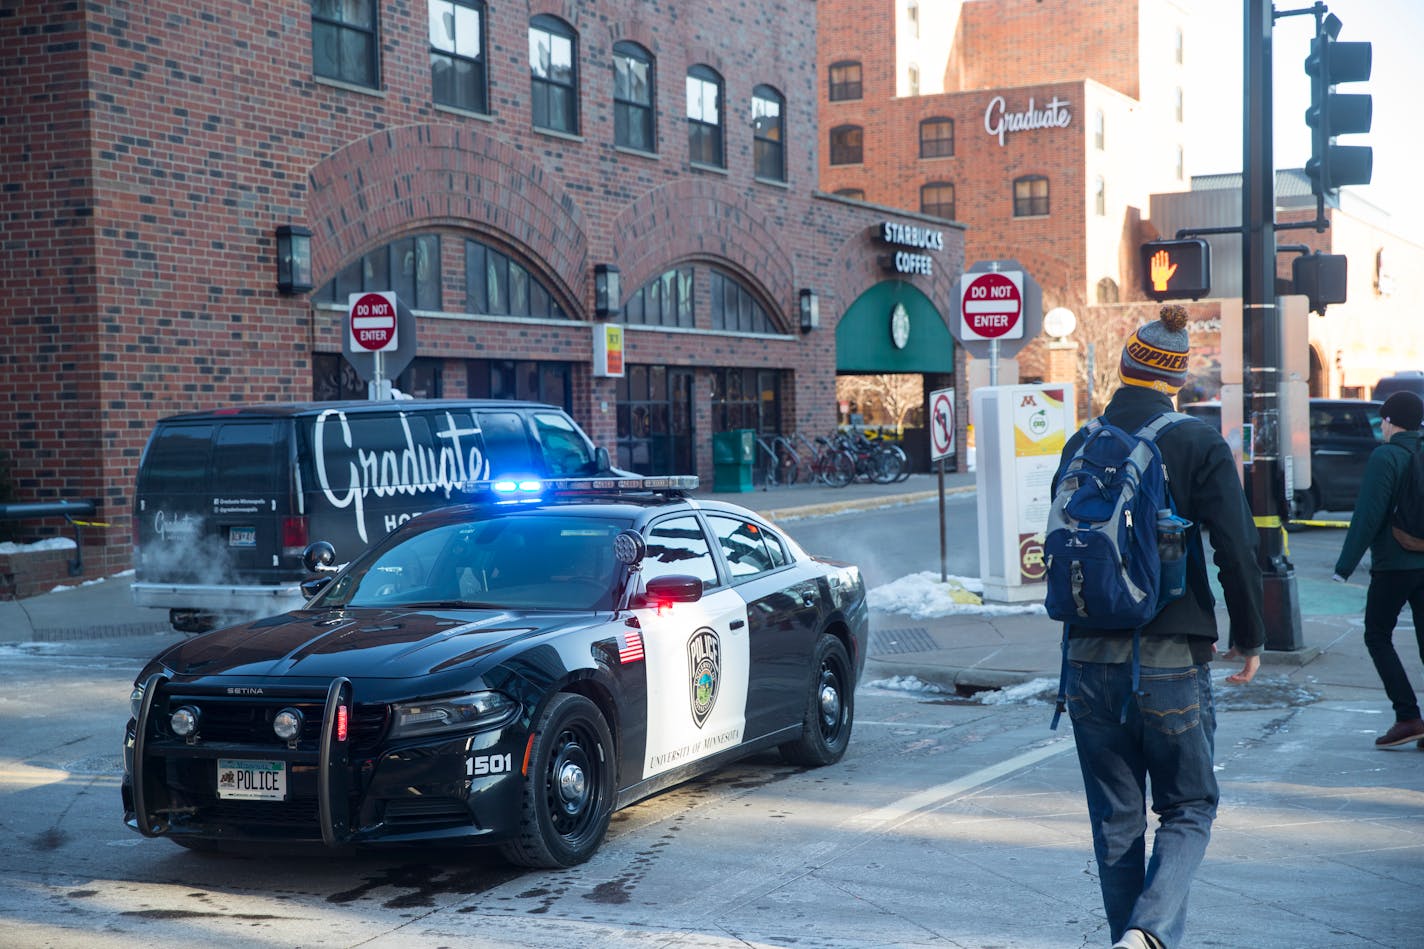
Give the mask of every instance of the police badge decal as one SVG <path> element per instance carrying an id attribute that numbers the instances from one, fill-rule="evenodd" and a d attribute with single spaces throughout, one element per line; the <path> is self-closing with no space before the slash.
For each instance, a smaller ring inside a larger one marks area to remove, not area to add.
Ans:
<path id="1" fill-rule="evenodd" d="M 693 633 L 688 643 L 691 708 L 693 720 L 698 728 L 702 728 L 710 715 L 716 701 L 720 679 L 720 640 L 715 630 L 704 626 Z"/>

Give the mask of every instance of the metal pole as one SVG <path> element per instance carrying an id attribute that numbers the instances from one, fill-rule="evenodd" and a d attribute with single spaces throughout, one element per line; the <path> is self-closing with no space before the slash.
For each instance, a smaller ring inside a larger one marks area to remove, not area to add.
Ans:
<path id="1" fill-rule="evenodd" d="M 994 386 L 998 385 L 999 360 L 999 340 L 996 338 L 989 341 L 989 385 Z"/>
<path id="2" fill-rule="evenodd" d="M 945 475 L 945 460 L 942 456 L 938 462 L 938 488 L 941 582 L 947 584 L 947 541 L 946 518 Z"/>
<path id="3" fill-rule="evenodd" d="M 1258 534 L 1258 559 L 1263 573 L 1266 649 L 1297 650 L 1303 648 L 1298 596 L 1293 568 L 1285 554 L 1282 516 L 1285 506 L 1279 407 L 1283 364 L 1281 314 L 1276 300 L 1275 191 L 1272 132 L 1272 44 L 1273 8 L 1269 0 L 1247 0 L 1244 19 L 1243 196 L 1244 239 L 1243 244 L 1243 417 L 1249 421 L 1253 440 L 1242 471 Z"/>

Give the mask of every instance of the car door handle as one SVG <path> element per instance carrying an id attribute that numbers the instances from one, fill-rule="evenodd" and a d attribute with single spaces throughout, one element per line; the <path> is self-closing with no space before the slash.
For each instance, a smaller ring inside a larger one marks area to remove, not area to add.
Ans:
<path id="1" fill-rule="evenodd" d="M 742 628 L 745 626 L 745 622 L 742 620 L 732 620 L 730 624 L 730 628 L 734 630 Z"/>

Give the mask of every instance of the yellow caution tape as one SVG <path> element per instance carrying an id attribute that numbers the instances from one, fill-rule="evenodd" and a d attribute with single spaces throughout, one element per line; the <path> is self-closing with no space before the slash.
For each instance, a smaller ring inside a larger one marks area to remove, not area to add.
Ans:
<path id="1" fill-rule="evenodd" d="M 1289 523 L 1295 525 L 1314 527 L 1337 528 L 1344 529 L 1349 527 L 1349 521 L 1325 520 L 1311 520 L 1293 520 Z"/>
<path id="2" fill-rule="evenodd" d="M 1263 528 L 1280 527 L 1282 523 L 1280 517 L 1275 514 L 1270 516 L 1257 516 L 1253 518 L 1256 527 Z"/>
<path id="3" fill-rule="evenodd" d="M 106 528 L 112 525 L 108 522 L 83 521 L 77 520 L 71 520 L 71 523 L 80 526 L 102 527 Z"/>

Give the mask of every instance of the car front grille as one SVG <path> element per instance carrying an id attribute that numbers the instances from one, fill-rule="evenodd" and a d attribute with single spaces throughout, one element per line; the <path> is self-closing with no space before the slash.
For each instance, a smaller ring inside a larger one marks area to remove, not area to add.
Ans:
<path id="1" fill-rule="evenodd" d="M 284 748 L 287 743 L 276 736 L 272 728 L 273 717 L 284 708 L 298 708 L 304 720 L 298 746 L 314 749 L 320 745 L 325 696 L 274 697 L 232 696 L 176 691 L 165 695 L 163 709 L 155 708 L 150 719 L 156 734 L 176 740 L 169 727 L 169 717 L 179 707 L 190 706 L 198 709 L 200 717 L 199 740 L 203 742 L 250 745 L 256 750 Z M 352 755 L 371 753 L 386 734 L 390 719 L 390 706 L 383 704 L 356 704 L 351 715 L 349 745 Z"/>

